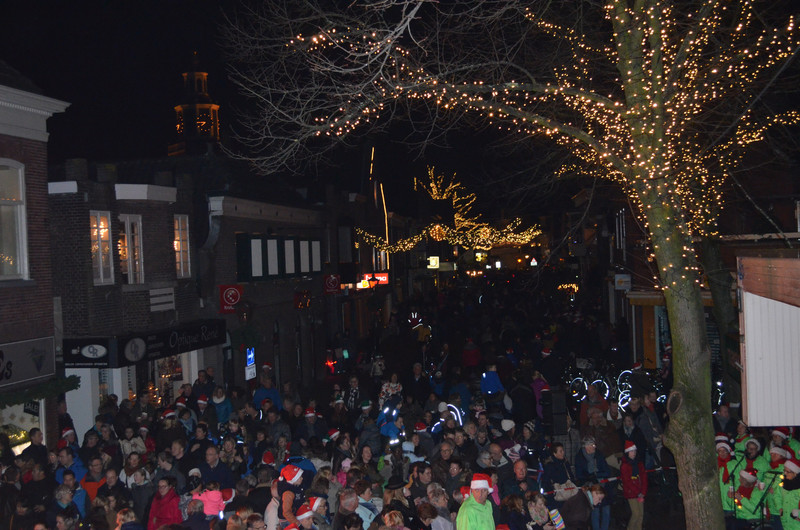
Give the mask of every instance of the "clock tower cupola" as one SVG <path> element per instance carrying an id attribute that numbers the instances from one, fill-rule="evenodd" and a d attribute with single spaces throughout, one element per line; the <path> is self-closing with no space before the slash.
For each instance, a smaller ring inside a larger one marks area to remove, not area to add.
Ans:
<path id="1" fill-rule="evenodd" d="M 202 154 L 217 148 L 220 140 L 219 123 L 219 106 L 213 102 L 208 92 L 208 73 L 203 71 L 200 67 L 197 52 L 193 52 L 191 70 L 182 74 L 183 80 L 183 88 L 182 103 L 174 107 L 176 120 L 175 127 L 175 141 L 169 146 L 168 155 L 173 156 L 188 154 Z"/>

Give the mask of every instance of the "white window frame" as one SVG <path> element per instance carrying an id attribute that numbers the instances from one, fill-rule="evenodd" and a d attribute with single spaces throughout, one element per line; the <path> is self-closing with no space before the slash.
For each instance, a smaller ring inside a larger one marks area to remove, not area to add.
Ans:
<path id="1" fill-rule="evenodd" d="M 10 206 L 15 208 L 14 218 L 16 225 L 16 236 L 17 248 L 15 249 L 17 262 L 15 267 L 16 272 L 9 274 L 4 274 L 0 273 L 0 281 L 11 280 L 29 280 L 28 248 L 26 204 L 25 171 L 25 165 L 12 159 L 0 158 L 0 166 L 7 168 L 12 171 L 16 170 L 18 176 L 19 196 L 19 200 L 4 199 L 2 191 L 0 189 L 0 205 L 5 206 Z M 0 253 L 0 259 L 7 259 L 7 258 Z"/>
<path id="2" fill-rule="evenodd" d="M 191 278 L 191 272 L 190 239 L 189 226 L 189 216 L 185 214 L 174 214 L 174 238 L 173 245 L 175 253 L 176 273 L 177 278 Z"/>
<path id="3" fill-rule="evenodd" d="M 93 271 L 93 277 L 94 285 L 110 285 L 114 283 L 113 249 L 113 245 L 111 221 L 111 215 L 109 211 L 104 211 L 90 210 L 90 239 L 91 247 L 97 246 L 98 253 L 91 252 Z M 97 228 L 101 227 L 101 218 L 105 218 L 108 234 L 108 250 L 105 257 L 108 261 L 108 266 L 109 272 L 106 278 L 102 264 L 102 259 L 100 256 L 100 249 L 102 245 L 102 240 L 98 229 L 96 235 L 91 225 L 91 220 L 95 220 Z M 100 258 L 100 263 L 95 268 L 95 260 Z M 99 271 L 99 278 L 95 277 L 94 272 L 95 270 Z"/>
<path id="4" fill-rule="evenodd" d="M 119 220 L 122 224 L 122 235 L 124 235 L 127 246 L 125 263 L 127 267 L 127 284 L 143 284 L 145 281 L 143 259 L 142 234 L 142 222 L 141 215 L 133 214 L 119 214 Z M 134 252 L 132 252 L 132 245 L 138 249 L 138 262 L 135 258 Z M 133 229 L 135 226 L 135 235 Z M 122 263 L 122 254 L 120 258 Z"/>

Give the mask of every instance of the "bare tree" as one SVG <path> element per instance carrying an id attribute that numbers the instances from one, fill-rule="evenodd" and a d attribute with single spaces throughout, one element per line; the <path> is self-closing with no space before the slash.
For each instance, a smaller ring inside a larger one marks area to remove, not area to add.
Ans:
<path id="1" fill-rule="evenodd" d="M 618 184 L 628 196 L 649 235 L 658 270 L 657 287 L 663 290 L 673 341 L 675 386 L 667 404 L 671 419 L 665 442 L 675 453 L 688 528 L 723 528 L 723 519 L 712 448 L 710 354 L 706 336 L 693 236 L 714 232 L 723 183 L 750 143 L 758 141 L 768 125 L 794 121 L 797 116 L 764 117 L 754 108 L 773 75 L 797 50 L 798 36 L 793 17 L 770 25 L 774 12 L 755 9 L 755 1 L 605 0 L 526 2 L 522 0 L 479 0 L 444 2 L 432 0 L 393 0 L 334 2 L 325 7 L 311 1 L 266 2 L 261 8 L 232 15 L 227 41 L 236 56 L 233 79 L 254 104 L 254 110 L 243 119 L 240 135 L 252 152 L 248 156 L 265 172 L 301 166 L 342 140 L 360 132 L 380 128 L 398 118 L 411 119 L 425 141 L 432 141 L 451 126 L 496 127 L 521 141 L 541 134 L 568 148 L 575 157 L 562 172 L 580 172 Z"/>

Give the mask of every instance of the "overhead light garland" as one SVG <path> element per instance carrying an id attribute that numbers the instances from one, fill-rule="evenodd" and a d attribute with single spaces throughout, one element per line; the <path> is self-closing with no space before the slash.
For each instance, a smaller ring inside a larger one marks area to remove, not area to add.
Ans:
<path id="1" fill-rule="evenodd" d="M 793 112 L 762 118 L 753 109 L 768 82 L 765 76 L 800 50 L 800 37 L 794 16 L 787 16 L 783 24 L 770 28 L 756 11 L 754 0 L 677 3 L 660 0 L 607 0 L 600 8 L 611 30 L 606 41 L 595 41 L 575 29 L 542 19 L 529 5 L 517 4 L 503 12 L 503 23 L 514 24 L 526 40 L 533 29 L 567 45 L 560 49 L 573 57 L 557 63 L 545 78 L 532 71 L 524 53 L 466 59 L 423 47 L 433 40 L 416 38 L 411 28 L 429 2 L 389 0 L 372 4 L 376 9 L 364 18 L 370 26 L 330 22 L 345 19 L 330 17 L 317 33 L 296 35 L 285 43 L 286 57 L 302 58 L 313 82 L 297 87 L 297 95 L 272 81 L 260 62 L 253 69 L 253 91 L 270 86 L 273 92 L 253 94 L 265 114 L 249 121 L 260 156 L 279 163 L 298 159 L 306 142 L 319 137 L 342 137 L 393 112 L 400 100 L 430 104 L 440 111 L 454 111 L 478 115 L 500 130 L 522 137 L 544 135 L 569 148 L 584 171 L 622 185 L 648 235 L 656 243 L 668 232 L 688 243 L 668 255 L 654 242 L 652 252 L 660 258 L 659 287 L 668 288 L 687 278 L 699 283 L 692 238 L 716 234 L 726 178 L 741 162 L 748 147 L 761 140 L 770 126 L 800 124 L 800 114 Z M 436 17 L 463 17 L 476 27 L 489 12 L 444 8 Z M 399 7 L 401 14 L 397 19 L 380 15 L 389 7 Z M 383 242 L 388 250 L 413 245 L 412 239 L 393 245 Z M 522 39 L 507 48 L 524 46 Z M 271 149 L 276 144 L 285 151 Z"/>
<path id="2" fill-rule="evenodd" d="M 520 231 L 516 231 L 522 223 L 521 218 L 515 218 L 504 227 L 499 229 L 479 220 L 480 216 L 470 214 L 473 205 L 477 198 L 475 194 L 467 192 L 465 187 L 455 180 L 455 175 L 449 179 L 441 175 L 436 175 L 433 167 L 428 167 L 428 184 L 423 183 L 421 187 L 433 200 L 451 200 L 454 211 L 454 226 L 450 227 L 440 222 L 432 223 L 422 228 L 419 234 L 401 240 L 391 245 L 385 239 L 356 227 L 356 232 L 363 242 L 377 250 L 389 253 L 408 252 L 427 238 L 437 241 L 446 241 L 452 245 L 458 245 L 466 249 L 489 250 L 495 246 L 510 245 L 528 245 L 541 234 L 541 230 L 536 226 Z"/>

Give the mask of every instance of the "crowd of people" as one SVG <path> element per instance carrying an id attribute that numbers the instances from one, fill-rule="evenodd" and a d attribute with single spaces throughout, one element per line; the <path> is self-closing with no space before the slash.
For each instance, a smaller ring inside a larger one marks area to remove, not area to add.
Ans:
<path id="1" fill-rule="evenodd" d="M 523 307 L 490 302 L 482 308 L 461 303 L 437 314 L 461 314 L 463 335 L 458 337 L 452 320 L 431 318 L 425 340 L 412 355 L 375 357 L 348 367 L 347 373 L 329 377 L 319 392 L 303 392 L 291 383 L 277 384 L 269 362 L 260 367 L 257 386 L 247 391 L 218 384 L 212 367 L 199 372 L 195 383 L 182 385 L 179 395 L 168 404 L 147 393 L 120 402 L 112 395 L 99 409 L 93 425 L 77 430 L 63 401 L 58 404 L 60 440 L 46 448 L 39 429 L 29 431 L 30 445 L 14 458 L 3 452 L 0 529 L 156 529 L 479 530 L 641 529 L 646 518 L 648 493 L 654 470 L 674 465 L 662 442 L 668 418 L 655 393 L 643 385 L 624 408 L 592 387 L 569 415 L 553 415 L 549 406 L 570 353 L 579 345 L 610 351 L 614 332 L 565 312 L 562 320 L 587 332 L 573 335 L 557 322 L 523 334 L 520 323 L 531 319 Z M 713 420 L 720 435 L 717 440 L 723 501 L 733 525 L 754 519 L 742 515 L 761 502 L 772 511 L 770 517 L 791 528 L 800 506 L 794 492 L 796 440 L 788 429 L 778 428 L 764 441 L 721 407 Z M 431 365 L 405 362 L 415 354 L 422 362 L 429 347 L 442 352 Z M 782 483 L 772 479 L 776 470 L 786 475 Z M 429 335 L 445 338 L 431 345 Z"/>

